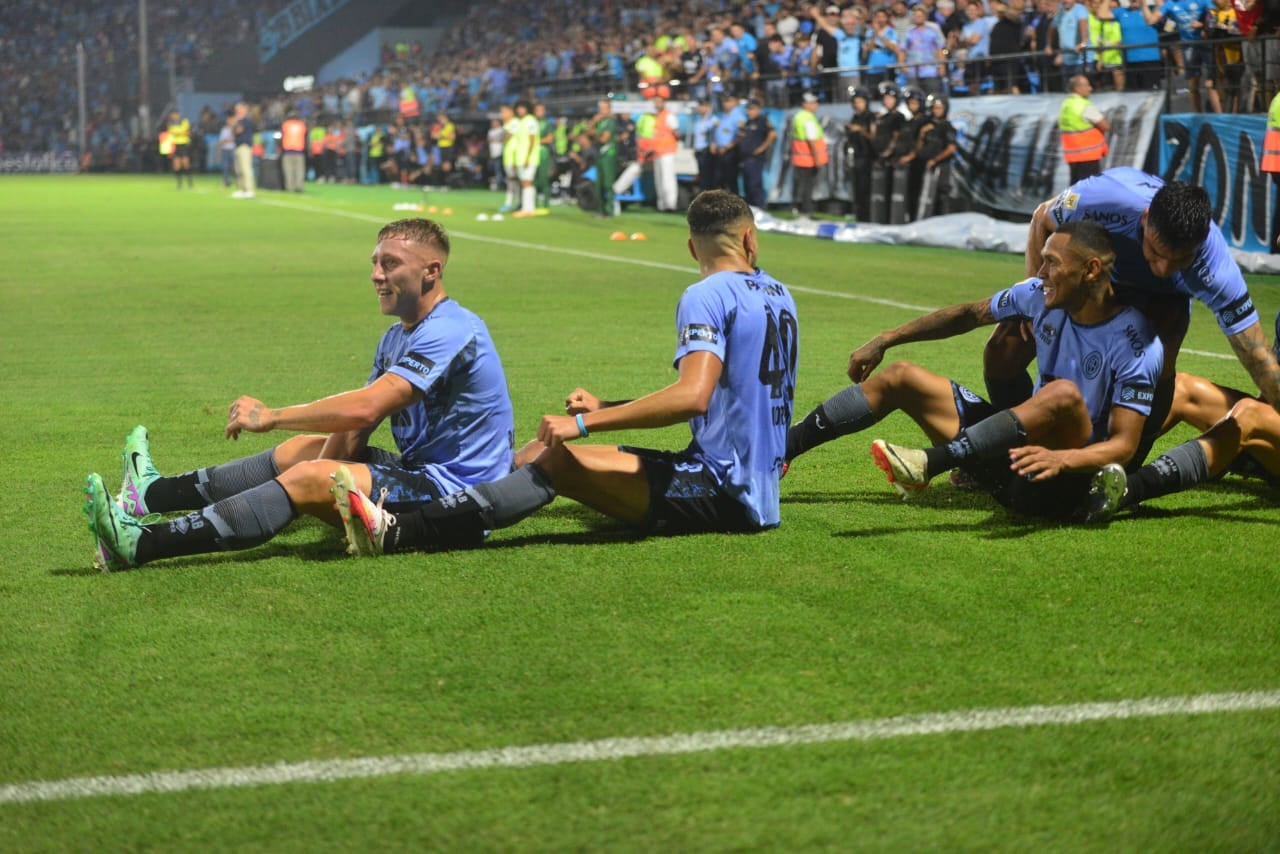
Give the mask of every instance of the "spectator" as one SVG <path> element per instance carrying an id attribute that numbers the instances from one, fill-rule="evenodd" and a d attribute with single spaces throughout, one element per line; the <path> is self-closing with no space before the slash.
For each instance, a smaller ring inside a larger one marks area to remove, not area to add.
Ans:
<path id="1" fill-rule="evenodd" d="M 1056 48 L 1054 63 L 1058 70 L 1058 76 L 1065 90 L 1067 82 L 1073 77 L 1084 72 L 1084 56 L 1080 48 L 1087 44 L 1088 36 L 1088 10 L 1076 0 L 1061 0 L 1061 4 L 1055 20 Z"/>
<path id="2" fill-rule="evenodd" d="M 1163 71 L 1158 44 L 1159 34 L 1146 20 L 1141 7 L 1146 0 L 1127 0 L 1127 6 L 1123 4 L 1114 9 L 1114 15 L 1120 24 L 1122 41 L 1126 45 L 1138 45 L 1134 47 L 1126 47 L 1124 54 L 1126 88 L 1133 90 L 1149 90 L 1159 86 L 1163 78 Z"/>
<path id="3" fill-rule="evenodd" d="M 946 46 L 946 40 L 939 26 L 928 19 L 927 11 L 921 3 L 910 10 L 912 24 L 905 38 L 905 59 L 909 66 L 906 70 L 906 75 L 918 89 L 928 94 L 943 94 L 941 70 Z"/>
<path id="4" fill-rule="evenodd" d="M 904 54 L 901 48 L 896 31 L 890 24 L 888 13 L 881 7 L 873 12 L 870 30 L 864 41 L 863 47 L 865 63 L 867 67 L 865 83 L 869 88 L 878 88 L 882 82 L 893 81 L 892 69 L 902 61 Z"/>

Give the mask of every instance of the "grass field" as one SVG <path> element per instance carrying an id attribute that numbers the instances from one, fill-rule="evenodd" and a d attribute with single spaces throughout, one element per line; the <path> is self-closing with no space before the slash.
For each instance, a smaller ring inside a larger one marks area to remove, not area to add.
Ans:
<path id="1" fill-rule="evenodd" d="M 0 179 L 0 401 L 6 450 L 0 462 L 0 850 L 742 850 L 1276 850 L 1280 845 L 1280 533 L 1273 491 L 1240 479 L 1160 500 L 1099 530 L 1016 523 L 985 498 L 940 484 L 909 504 L 897 500 L 867 455 L 867 433 L 825 446 L 798 461 L 783 484 L 783 527 L 762 535 L 643 540 L 563 500 L 473 552 L 353 561 L 323 524 L 302 521 L 261 549 L 163 562 L 115 576 L 92 572 L 79 490 L 91 470 L 118 486 L 120 443 L 134 424 L 148 425 L 158 466 L 170 474 L 270 447 L 275 435 L 222 439 L 227 404 L 244 393 L 281 406 L 361 385 L 387 319 L 378 314 L 367 272 L 376 230 L 409 195 L 377 188 L 316 187 L 301 197 L 230 201 L 211 179 L 193 194 L 161 178 Z M 528 221 L 476 222 L 496 196 L 456 192 L 426 200 L 453 209 L 449 294 L 486 318 L 505 361 L 521 439 L 578 384 L 609 398 L 630 397 L 671 382 L 675 300 L 696 277 L 680 218 L 629 212 L 617 227 L 568 209 Z M 762 266 L 795 288 L 802 333 L 797 415 L 842 386 L 849 350 L 924 308 L 980 298 L 1021 277 L 1020 258 L 960 251 L 849 245 L 763 235 Z M 1248 381 L 1206 310 L 1197 306 L 1180 368 L 1243 387 Z M 981 333 L 892 352 L 980 388 Z M 685 752 L 604 745 L 503 753 L 493 750 L 694 733 Z M 154 774 L 136 795 L 118 780 L 85 798 L 85 783 L 43 790 L 33 782 Z M 1077 713 L 1076 704 L 1156 699 L 1151 714 Z M 804 726 L 861 722 L 879 735 L 803 739 Z M 617 441 L 683 448 L 685 428 L 616 435 Z M 1268 327 L 1280 304 L 1277 278 L 1249 279 Z M 1203 715 L 1162 699 L 1246 692 L 1260 703 L 1212 700 Z M 875 430 L 887 439 L 919 441 L 913 424 L 896 415 Z M 192 789 L 164 773 L 233 769 Z M 935 715 L 928 734 L 882 723 L 902 715 Z M 646 233 L 648 241 L 609 242 L 613 227 Z M 991 726 L 966 727 L 970 710 L 994 710 Z M 1062 719 L 1010 710 L 1069 705 Z M 754 747 L 739 731 L 761 728 L 777 737 Z M 297 763 L 367 759 L 371 764 L 314 767 Z"/>

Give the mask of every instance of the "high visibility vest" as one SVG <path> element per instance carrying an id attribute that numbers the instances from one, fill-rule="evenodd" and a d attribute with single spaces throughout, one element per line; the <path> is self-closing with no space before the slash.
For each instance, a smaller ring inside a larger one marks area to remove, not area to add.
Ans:
<path id="1" fill-rule="evenodd" d="M 174 150 L 174 143 L 169 131 L 165 130 L 159 134 L 158 143 L 158 149 L 160 154 L 164 156 L 169 156 L 173 154 Z"/>
<path id="2" fill-rule="evenodd" d="M 455 144 L 456 136 L 456 126 L 450 121 L 444 124 L 440 127 L 436 142 L 438 148 L 450 148 Z"/>
<path id="3" fill-rule="evenodd" d="M 559 122 L 554 129 L 554 151 L 559 157 L 567 154 L 569 147 L 569 138 L 567 125 Z"/>
<path id="4" fill-rule="evenodd" d="M 653 152 L 654 148 L 655 116 L 650 113 L 640 115 L 636 120 L 635 127 L 635 137 L 637 152 L 640 160 L 644 161 Z"/>
<path id="5" fill-rule="evenodd" d="M 1274 97 L 1270 106 L 1266 133 L 1264 138 L 1263 153 L 1261 168 L 1264 172 L 1275 173 L 1280 173 L 1280 93 Z"/>
<path id="6" fill-rule="evenodd" d="M 420 113 L 419 106 L 415 90 L 410 85 L 402 88 L 399 104 L 399 111 L 401 115 L 407 118 L 417 117 Z"/>
<path id="7" fill-rule="evenodd" d="M 639 88 L 642 95 L 647 98 L 661 96 L 665 98 L 670 97 L 670 90 L 665 80 L 666 74 L 665 70 L 661 63 L 646 54 L 636 61 L 635 66 L 639 80 Z"/>
<path id="8" fill-rule="evenodd" d="M 307 133 L 305 123 L 298 119 L 287 119 L 281 126 L 281 149 L 286 152 L 301 153 L 306 151 Z"/>
<path id="9" fill-rule="evenodd" d="M 792 165 L 796 168 L 810 168 L 824 166 L 829 160 L 824 133 L 820 123 L 814 114 L 805 109 L 799 109 L 793 117 L 792 152 Z"/>
<path id="10" fill-rule="evenodd" d="M 345 153 L 345 133 L 341 130 L 327 132 L 324 138 L 324 148 L 335 152 L 339 154 Z"/>
<path id="11" fill-rule="evenodd" d="M 1061 109 L 1059 117 L 1059 126 L 1061 137 L 1061 146 L 1065 162 L 1070 163 L 1101 161 L 1107 154 L 1109 149 L 1103 132 L 1083 117 L 1083 112 L 1089 105 L 1088 99 L 1073 93 L 1066 98 Z"/>
<path id="12" fill-rule="evenodd" d="M 676 153 L 678 143 L 675 133 L 670 127 L 668 123 L 671 114 L 664 110 L 654 116 L 653 139 L 653 151 L 655 156 L 662 156 Z"/>
<path id="13" fill-rule="evenodd" d="M 309 150 L 311 155 L 318 156 L 322 154 L 324 149 L 324 143 L 326 132 L 323 127 L 313 127 L 309 133 Z"/>
<path id="14" fill-rule="evenodd" d="M 380 132 L 376 132 L 370 137 L 368 151 L 369 158 L 379 158 L 383 156 L 385 148 L 384 135 Z"/>
<path id="15" fill-rule="evenodd" d="M 190 144 L 190 123 L 188 119 L 183 119 L 175 124 L 170 124 L 167 131 L 170 139 L 174 145 L 186 145 Z"/>
<path id="16" fill-rule="evenodd" d="M 252 154 L 256 157 L 263 157 L 265 150 L 261 132 L 255 132 L 252 137 Z"/>

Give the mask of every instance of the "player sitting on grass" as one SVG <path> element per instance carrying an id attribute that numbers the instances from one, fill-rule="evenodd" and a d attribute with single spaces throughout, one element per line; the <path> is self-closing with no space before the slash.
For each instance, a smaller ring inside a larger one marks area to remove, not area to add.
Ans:
<path id="1" fill-rule="evenodd" d="M 757 235 L 751 211 L 740 197 L 721 191 L 705 191 L 688 207 L 689 248 L 704 278 L 684 291 L 676 310 L 676 382 L 652 394 L 627 402 L 606 403 L 579 388 L 568 397 L 565 415 L 544 415 L 537 431 L 539 445 L 520 454 L 534 459 L 507 477 L 458 492 L 410 511 L 394 515 L 369 501 L 362 486 L 339 469 L 334 492 L 353 553 L 366 555 L 414 549 L 446 549 L 480 545 L 487 531 L 513 525 L 562 494 L 645 532 L 667 534 L 710 531 L 751 532 L 779 525 L 779 475 L 793 400 L 798 347 L 796 309 L 788 289 L 757 267 Z M 595 432 L 662 427 L 688 421 L 694 439 L 685 451 L 674 453 L 615 446 L 566 444 Z"/>
<path id="2" fill-rule="evenodd" d="M 938 310 L 876 337 L 853 352 L 847 373 L 856 384 L 828 399 L 790 430 L 787 446 L 788 460 L 826 441 L 870 427 L 892 411 L 904 410 L 936 445 L 925 449 L 902 447 L 875 439 L 871 456 L 903 496 L 924 489 L 935 475 L 961 466 L 1004 505 L 1019 514 L 1079 519 L 1092 480 L 1107 463 L 1129 463 L 1137 448 L 1161 365 L 1161 346 L 1141 312 L 1117 303 L 1109 281 L 1114 252 L 1105 230 L 1090 221 L 1066 224 L 1046 240 L 1040 274 L 984 300 Z M 1040 375 L 1034 394 L 1022 404 L 999 411 L 966 387 L 908 362 L 899 362 L 873 374 L 888 349 L 902 344 L 950 337 L 1011 318 L 1024 318 L 1032 324 Z"/>
<path id="3" fill-rule="evenodd" d="M 273 409 L 246 395 L 231 405 L 225 434 L 234 440 L 242 432 L 268 432 L 274 429 L 324 431 L 329 435 L 300 435 L 253 456 L 172 477 L 161 477 L 152 465 L 145 428 L 136 428 L 126 442 L 120 506 L 109 497 L 99 474 L 88 477 L 85 509 L 97 546 L 96 564 L 106 571 L 124 569 L 159 559 L 213 551 L 249 548 L 269 540 L 302 512 L 338 524 L 331 497 L 332 474 L 345 459 L 347 476 L 364 490 L 376 489 L 396 505 L 411 506 L 505 474 L 510 470 L 515 430 L 503 367 L 482 319 L 447 298 L 442 277 L 451 247 L 445 229 L 427 219 L 391 222 L 379 232 L 372 259 L 372 280 L 382 313 L 400 318 L 381 338 L 367 386 L 306 404 Z M 369 435 L 389 416 L 399 454 L 367 446 Z M 196 511 L 171 521 L 142 525 L 134 517 L 185 510 Z"/>
<path id="4" fill-rule="evenodd" d="M 1199 376 L 1177 373 L 1174 403 L 1164 427 L 1166 431 L 1183 420 L 1202 432 L 1200 436 L 1171 448 L 1151 463 L 1127 475 L 1119 466 L 1108 465 L 1101 476 L 1112 482 L 1090 497 L 1087 522 L 1105 522 L 1121 509 L 1127 509 L 1147 500 L 1191 488 L 1229 472 L 1261 479 L 1280 487 L 1280 414 L 1267 404 L 1238 390 L 1221 386 Z"/>

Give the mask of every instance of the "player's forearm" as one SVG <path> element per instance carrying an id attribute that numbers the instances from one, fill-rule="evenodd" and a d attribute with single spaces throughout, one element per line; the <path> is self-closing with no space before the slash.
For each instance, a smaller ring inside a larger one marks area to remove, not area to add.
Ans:
<path id="1" fill-rule="evenodd" d="M 681 423 L 705 413 L 710 398 L 685 384 L 677 382 L 659 391 L 633 400 L 612 405 L 604 405 L 599 409 L 583 415 L 584 423 L 589 432 L 600 432 L 633 429 L 654 429 Z"/>
<path id="2" fill-rule="evenodd" d="M 920 341 L 943 339 L 960 335 L 991 322 L 989 303 L 983 302 L 956 305 L 934 311 L 891 330 L 881 333 L 878 337 L 885 349 Z"/>
<path id="3" fill-rule="evenodd" d="M 1045 242 L 1053 230 L 1049 227 L 1048 202 L 1041 204 L 1035 212 L 1029 227 L 1025 256 L 1025 273 L 1028 277 L 1037 275 L 1043 263 L 1042 252 Z"/>
<path id="4" fill-rule="evenodd" d="M 1136 439 L 1113 437 L 1106 440 L 1077 449 L 1061 451 L 1064 472 L 1088 472 L 1111 463 L 1126 464 L 1133 455 L 1137 446 Z"/>
<path id="5" fill-rule="evenodd" d="M 272 429 L 334 433 L 371 430 L 386 416 L 361 390 L 340 393 L 309 403 L 268 410 L 266 414 Z"/>
<path id="6" fill-rule="evenodd" d="M 1254 380 L 1263 398 L 1280 411 L 1280 367 L 1277 363 L 1275 355 L 1269 347 L 1259 321 L 1237 334 L 1228 336 L 1228 340 L 1242 365 Z"/>

